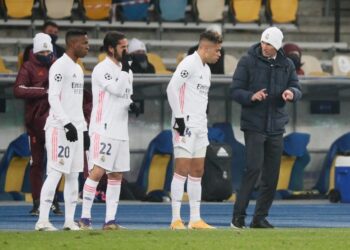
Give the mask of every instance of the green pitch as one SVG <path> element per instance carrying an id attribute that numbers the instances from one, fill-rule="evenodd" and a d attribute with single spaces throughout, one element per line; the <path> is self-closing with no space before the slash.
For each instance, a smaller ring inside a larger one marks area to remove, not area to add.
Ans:
<path id="1" fill-rule="evenodd" d="M 51 250 L 56 249 L 135 249 L 169 250 L 174 249 L 178 250 L 187 249 L 213 249 L 217 250 L 228 249 L 278 249 L 282 250 L 289 249 L 297 250 L 308 249 L 338 249 L 350 249 L 350 229 L 332 229 L 289 229 L 255 230 L 249 229 L 241 231 L 225 229 L 221 229 L 212 231 L 188 231 L 152 230 L 135 230 L 113 231 L 106 232 L 102 231 L 58 232 L 0 232 L 0 249 L 4 250 L 11 249 L 47 249 Z"/>

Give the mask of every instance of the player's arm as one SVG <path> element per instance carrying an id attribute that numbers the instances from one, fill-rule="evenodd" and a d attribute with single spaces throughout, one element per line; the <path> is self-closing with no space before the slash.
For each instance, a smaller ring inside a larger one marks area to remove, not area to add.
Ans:
<path id="1" fill-rule="evenodd" d="M 49 96 L 48 98 L 51 109 L 55 117 L 59 120 L 63 127 L 67 124 L 71 123 L 71 122 L 64 110 L 61 104 L 60 97 L 63 85 L 64 80 L 65 82 L 64 70 L 60 69 L 59 65 L 55 64 L 51 66 L 49 73 L 49 90 L 48 92 Z"/>
<path id="2" fill-rule="evenodd" d="M 47 89 L 46 89 L 42 87 L 33 87 L 30 81 L 31 81 L 31 76 L 30 78 L 29 69 L 25 66 L 27 65 L 22 65 L 16 79 L 16 81 L 13 89 L 15 97 L 20 98 L 26 99 L 37 98 L 45 97 L 47 94 Z"/>
<path id="3" fill-rule="evenodd" d="M 184 116 L 183 112 L 182 111 L 183 103 L 185 92 L 185 83 L 188 79 L 190 76 L 190 68 L 185 66 L 188 64 L 184 64 L 180 63 L 180 64 L 174 73 L 167 87 L 167 96 L 169 104 L 175 117 L 179 118 L 183 118 Z"/>

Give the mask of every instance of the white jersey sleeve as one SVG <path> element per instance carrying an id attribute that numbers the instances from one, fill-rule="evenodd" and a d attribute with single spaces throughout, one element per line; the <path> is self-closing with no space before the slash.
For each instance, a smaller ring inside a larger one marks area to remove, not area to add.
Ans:
<path id="1" fill-rule="evenodd" d="M 50 108 L 55 116 L 56 120 L 58 120 L 63 126 L 71 122 L 64 110 L 61 104 L 60 100 L 63 84 L 65 80 L 65 78 L 64 80 L 65 75 L 61 68 L 59 64 L 53 64 L 50 69 L 49 72 L 49 84 L 48 99 L 50 106 Z"/>
<path id="2" fill-rule="evenodd" d="M 184 101 L 180 96 L 183 91 L 181 89 L 183 88 L 184 91 L 184 84 L 186 80 L 190 78 L 192 72 L 192 68 L 190 64 L 190 60 L 187 59 L 189 58 L 185 58 L 177 67 L 168 85 L 167 89 L 167 93 L 168 101 L 172 110 L 174 116 L 178 118 L 182 118 L 184 117 L 183 112 L 183 101 Z"/>

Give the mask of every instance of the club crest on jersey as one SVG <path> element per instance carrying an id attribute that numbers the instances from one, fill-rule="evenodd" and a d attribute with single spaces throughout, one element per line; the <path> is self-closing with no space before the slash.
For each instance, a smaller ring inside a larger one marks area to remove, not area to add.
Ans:
<path id="1" fill-rule="evenodd" d="M 62 157 L 59 161 L 60 166 L 61 165 L 64 165 L 64 161 Z"/>
<path id="2" fill-rule="evenodd" d="M 111 80 L 112 78 L 112 76 L 108 73 L 107 72 L 104 76 L 105 79 L 107 80 Z"/>
<path id="3" fill-rule="evenodd" d="M 55 81 L 60 82 L 62 79 L 63 78 L 61 74 L 55 74 L 54 79 Z"/>
<path id="4" fill-rule="evenodd" d="M 187 70 L 182 70 L 180 74 L 182 78 L 184 78 L 188 77 L 188 73 L 189 74 Z"/>

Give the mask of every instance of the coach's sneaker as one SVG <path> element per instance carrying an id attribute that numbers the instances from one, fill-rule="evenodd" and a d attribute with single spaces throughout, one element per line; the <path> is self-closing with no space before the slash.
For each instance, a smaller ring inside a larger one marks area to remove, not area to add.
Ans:
<path id="1" fill-rule="evenodd" d="M 39 220 L 35 225 L 35 230 L 40 231 L 57 231 L 58 229 L 51 224 L 51 223 L 47 221 L 43 222 L 39 222 Z"/>
<path id="2" fill-rule="evenodd" d="M 60 208 L 59 204 L 57 200 L 54 200 L 52 205 L 51 208 L 52 212 L 57 215 L 63 215 L 63 212 Z"/>
<path id="3" fill-rule="evenodd" d="M 245 223 L 245 218 L 243 217 L 234 217 L 232 220 L 231 225 L 230 223 L 231 228 L 238 229 L 242 229 L 246 228 Z"/>
<path id="4" fill-rule="evenodd" d="M 71 222 L 65 222 L 64 227 L 63 225 L 63 230 L 67 230 L 67 231 L 71 230 L 72 231 L 76 231 L 81 230 L 81 229 L 78 224 L 79 223 L 77 223 L 73 221 Z"/>
<path id="5" fill-rule="evenodd" d="M 79 226 L 81 230 L 92 230 L 92 226 L 91 219 L 87 218 L 81 218 L 79 222 L 78 223 Z"/>
<path id="6" fill-rule="evenodd" d="M 173 221 L 170 226 L 170 229 L 175 230 L 182 230 L 186 229 L 186 228 L 182 220 L 180 219 Z"/>
<path id="7" fill-rule="evenodd" d="M 39 212 L 40 200 L 34 200 L 33 202 L 33 206 L 29 213 L 31 214 L 29 215 L 35 216 L 39 216 Z"/>
<path id="8" fill-rule="evenodd" d="M 105 222 L 102 229 L 105 230 L 119 230 L 126 229 L 126 228 L 121 226 L 117 224 L 115 220 L 110 220 L 112 221 L 108 221 L 106 224 Z"/>
<path id="9" fill-rule="evenodd" d="M 188 229 L 216 229 L 215 227 L 211 226 L 205 222 L 202 219 L 194 222 L 189 222 Z"/>

